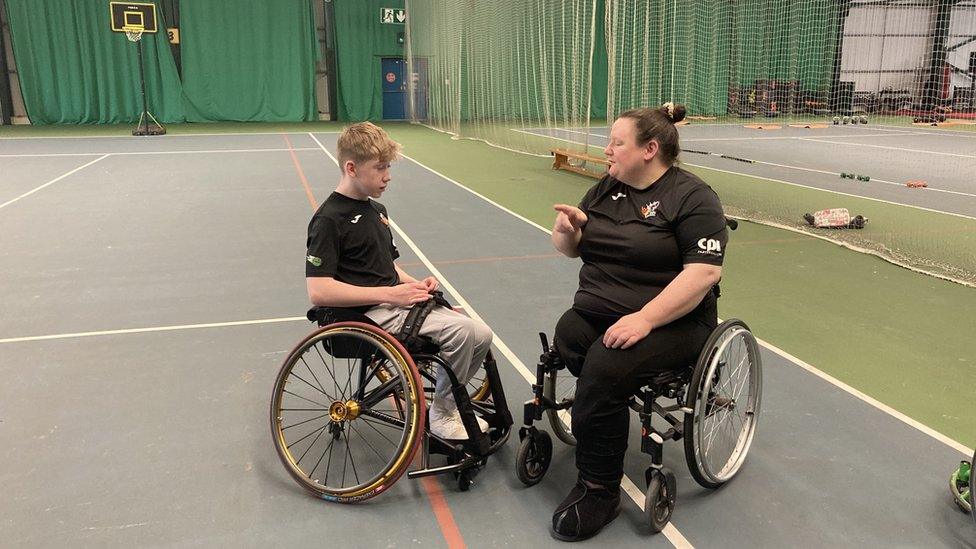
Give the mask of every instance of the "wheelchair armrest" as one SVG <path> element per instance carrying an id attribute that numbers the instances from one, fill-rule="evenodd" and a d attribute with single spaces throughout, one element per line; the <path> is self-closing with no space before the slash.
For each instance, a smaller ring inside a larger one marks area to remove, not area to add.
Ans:
<path id="1" fill-rule="evenodd" d="M 354 309 L 338 307 L 316 306 L 308 310 L 306 317 L 310 322 L 317 322 L 319 326 L 325 326 L 332 323 L 350 321 L 365 323 L 379 328 L 379 325 L 363 313 Z"/>

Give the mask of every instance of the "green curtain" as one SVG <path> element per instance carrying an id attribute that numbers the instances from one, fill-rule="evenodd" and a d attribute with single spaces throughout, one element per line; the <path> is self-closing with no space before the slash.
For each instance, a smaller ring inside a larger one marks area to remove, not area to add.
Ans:
<path id="1" fill-rule="evenodd" d="M 85 123 L 135 123 L 142 111 L 137 44 L 129 43 L 124 34 L 111 32 L 108 0 L 6 0 L 14 57 L 26 109 L 32 124 Z M 148 109 L 162 122 L 179 122 L 184 118 L 180 83 L 165 32 L 143 35 L 142 41 Z M 157 4 L 158 27 L 165 30 L 162 13 Z"/>
<path id="2" fill-rule="evenodd" d="M 223 120 L 246 121 L 309 121 L 318 119 L 315 91 L 315 67 L 319 56 L 312 0 L 282 0 L 258 2 L 242 2 L 238 0 L 192 0 L 180 2 L 181 54 L 187 120 L 196 122 Z"/>
<path id="3" fill-rule="evenodd" d="M 404 0 L 333 0 L 335 17 L 337 62 L 337 89 L 338 119 L 346 121 L 381 120 L 383 112 L 381 77 L 382 57 L 405 57 L 404 47 L 397 41 L 398 33 L 405 32 L 405 25 L 380 23 L 381 8 L 404 8 Z"/>

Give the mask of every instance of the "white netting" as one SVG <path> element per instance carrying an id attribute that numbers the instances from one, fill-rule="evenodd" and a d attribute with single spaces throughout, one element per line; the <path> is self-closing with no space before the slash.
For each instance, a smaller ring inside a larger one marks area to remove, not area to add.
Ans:
<path id="1" fill-rule="evenodd" d="M 441 0 L 408 0 L 408 64 L 411 75 L 428 71 L 429 91 L 412 86 L 412 115 L 434 127 L 464 137 L 483 139 L 500 146 L 543 154 L 549 146 L 568 143 L 535 135 L 556 128 L 586 128 L 590 115 L 591 69 L 597 13 L 593 0 L 565 0 L 558 2 L 527 2 L 523 0 L 497 0 L 490 2 L 452 2 Z M 585 132 L 577 135 L 585 140 Z"/>
<path id="2" fill-rule="evenodd" d="M 721 157 L 765 167 L 765 172 L 728 161 L 716 167 L 802 183 L 810 174 L 848 175 L 850 180 L 902 186 L 907 181 L 974 172 L 971 149 L 927 155 L 908 144 L 875 147 L 864 153 L 870 142 L 839 143 L 826 154 L 799 160 L 794 153 L 817 139 L 810 133 L 810 141 L 755 141 L 769 146 L 742 150 L 732 144 L 749 142 L 760 134 L 733 134 L 747 124 L 765 129 L 788 124 L 812 128 L 856 123 L 870 131 L 885 123 L 926 125 L 954 118 L 959 124 L 976 121 L 972 56 L 976 55 L 976 0 L 928 0 L 492 0 L 408 0 L 407 49 L 410 78 L 411 118 L 444 131 L 524 152 L 544 154 L 553 148 L 570 148 L 600 156 L 608 119 L 629 108 L 662 105 L 666 100 L 685 105 L 694 130 L 707 123 L 725 123 L 727 140 L 682 138 L 686 163 Z M 971 217 L 902 219 L 894 213 L 889 220 L 872 214 L 869 229 L 839 233 L 834 238 L 909 266 L 976 283 L 976 231 Z M 743 177 L 719 190 L 728 213 L 806 231 L 801 214 L 836 205 L 821 202 L 827 195 Z M 959 235 L 950 242 L 946 232 Z M 877 172 L 889 171 L 887 180 Z"/>
<path id="3" fill-rule="evenodd" d="M 134 29 L 126 29 L 125 34 L 127 38 L 130 42 L 138 42 L 141 38 L 145 29 L 139 28 Z"/>

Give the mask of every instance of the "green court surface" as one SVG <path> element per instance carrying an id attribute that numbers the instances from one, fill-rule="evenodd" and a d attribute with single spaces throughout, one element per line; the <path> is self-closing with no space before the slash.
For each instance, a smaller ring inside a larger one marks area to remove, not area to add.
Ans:
<path id="1" fill-rule="evenodd" d="M 743 222 L 731 238 L 722 285 L 721 316 L 744 318 L 760 338 L 916 420 L 970 447 L 976 444 L 976 359 L 971 352 L 974 322 L 970 312 L 976 310 L 976 289 L 918 274 L 871 256 L 851 251 L 834 244 L 788 231 Z M 554 172 L 547 159 L 512 153 L 474 141 L 456 140 L 418 126 L 385 125 L 410 157 L 546 228 L 552 226 L 554 202 L 576 203 L 594 180 L 565 172 Z M 768 181 L 695 169 L 721 195 L 732 190 L 736 183 L 753 186 L 755 192 L 783 192 Z M 877 208 L 874 202 L 871 209 L 915 229 L 952 217 L 893 205 Z M 824 193 L 799 189 L 801 201 L 806 193 Z M 956 228 L 962 219 L 953 217 Z"/>

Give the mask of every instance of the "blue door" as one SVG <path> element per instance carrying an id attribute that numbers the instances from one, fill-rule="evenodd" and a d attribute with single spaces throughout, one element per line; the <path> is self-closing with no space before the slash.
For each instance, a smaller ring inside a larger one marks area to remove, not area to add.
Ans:
<path id="1" fill-rule="evenodd" d="M 402 120 L 407 118 L 406 102 L 407 98 L 406 85 L 403 77 L 405 72 L 405 61 L 401 58 L 382 58 L 383 116 L 383 120 Z"/>

